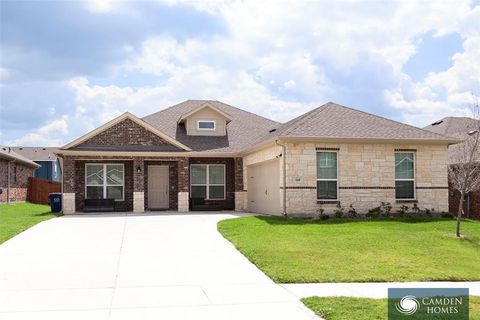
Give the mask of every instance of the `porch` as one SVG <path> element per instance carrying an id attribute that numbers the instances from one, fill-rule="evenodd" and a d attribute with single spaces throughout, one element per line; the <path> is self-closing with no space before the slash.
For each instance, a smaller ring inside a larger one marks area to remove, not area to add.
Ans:
<path id="1" fill-rule="evenodd" d="M 80 212 L 99 211 L 97 207 L 91 207 L 92 202 L 98 204 L 105 200 L 112 205 L 105 211 L 121 211 L 142 213 L 148 211 L 175 211 L 179 212 L 219 210 L 230 210 L 243 211 L 246 206 L 245 202 L 246 198 L 243 188 L 243 177 L 242 158 L 227 158 L 149 157 L 85 157 L 65 156 L 64 162 L 63 197 L 62 208 L 65 215 Z"/>

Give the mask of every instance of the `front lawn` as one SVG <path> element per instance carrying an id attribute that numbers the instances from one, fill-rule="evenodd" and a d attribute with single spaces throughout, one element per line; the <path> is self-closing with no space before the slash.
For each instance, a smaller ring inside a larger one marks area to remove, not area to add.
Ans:
<path id="1" fill-rule="evenodd" d="M 480 280 L 480 221 L 462 221 L 462 232 L 467 236 L 463 239 L 454 238 L 455 221 L 442 219 L 434 220 L 335 220 L 319 221 L 259 216 L 224 220 L 219 222 L 218 229 L 224 237 L 231 241 L 245 256 L 275 281 L 280 283 L 337 282 L 425 281 L 442 280 L 460 281 L 469 280 Z"/>
<path id="2" fill-rule="evenodd" d="M 349 297 L 310 297 L 312 298 L 301 299 L 303 303 L 317 314 L 326 320 L 349 320 L 353 319 L 358 320 L 380 320 L 387 319 L 388 309 L 388 299 L 382 299 L 359 298 Z M 480 296 L 470 296 L 469 301 L 469 318 L 471 319 L 480 320 Z"/>
<path id="3" fill-rule="evenodd" d="M 17 234 L 42 221 L 56 217 L 51 213 L 50 206 L 27 203 L 17 203 L 13 204 L 0 204 L 0 244 L 11 238 Z"/>

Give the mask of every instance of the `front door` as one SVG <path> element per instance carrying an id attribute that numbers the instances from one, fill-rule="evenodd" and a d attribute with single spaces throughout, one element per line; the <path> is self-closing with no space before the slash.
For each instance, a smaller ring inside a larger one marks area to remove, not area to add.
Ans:
<path id="1" fill-rule="evenodd" d="M 169 166 L 148 166 L 148 207 L 150 210 L 159 209 L 169 209 Z"/>

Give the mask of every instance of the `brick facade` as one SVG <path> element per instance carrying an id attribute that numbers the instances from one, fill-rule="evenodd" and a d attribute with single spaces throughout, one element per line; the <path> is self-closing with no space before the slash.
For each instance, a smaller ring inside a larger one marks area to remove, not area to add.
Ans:
<path id="1" fill-rule="evenodd" d="M 206 204 L 220 204 L 224 210 L 234 210 L 235 208 L 235 171 L 234 158 L 190 158 L 189 164 L 225 164 L 225 191 L 226 195 L 225 200 L 212 200 L 206 201 Z"/>
<path id="2" fill-rule="evenodd" d="M 129 212 L 133 210 L 133 160 L 112 160 L 75 160 L 75 191 L 76 195 L 75 200 L 75 206 L 77 211 L 82 211 L 84 207 L 85 193 L 85 165 L 88 163 L 109 163 L 124 164 L 124 201 L 117 201 L 116 204 L 121 206 L 125 206 Z"/>
<path id="3" fill-rule="evenodd" d="M 235 186 L 243 189 L 243 184 L 237 181 L 243 181 L 242 172 L 234 174 L 235 171 L 234 158 L 199 158 L 169 157 L 164 159 L 144 157 L 91 157 L 67 156 L 63 160 L 64 167 L 63 193 L 75 194 L 75 211 L 82 211 L 84 207 L 85 193 L 85 164 L 90 163 L 123 163 L 125 172 L 124 191 L 125 201 L 119 201 L 126 205 L 129 211 L 132 211 L 134 207 L 134 192 L 138 196 L 143 194 L 144 204 L 144 209 L 148 210 L 148 165 L 165 165 L 169 167 L 169 210 L 179 210 L 179 192 L 188 198 L 182 199 L 188 207 L 189 187 L 189 175 L 191 163 L 212 164 L 225 164 L 226 168 L 226 199 L 220 201 L 224 209 L 231 210 L 235 208 Z M 219 200 L 212 200 L 211 202 L 219 203 Z M 136 172 L 139 167 L 141 172 Z"/>
<path id="4" fill-rule="evenodd" d="M 3 192 L 0 195 L 0 203 L 7 202 L 7 197 L 9 192 L 9 197 L 12 202 L 18 201 L 22 202 L 27 200 L 28 181 L 28 177 L 33 176 L 34 169 L 31 167 L 23 165 L 20 163 L 10 163 L 10 189 L 8 192 L 8 161 L 0 158 L 0 188 Z"/>
<path id="5" fill-rule="evenodd" d="M 92 137 L 71 149 L 90 147 L 88 146 L 104 146 L 111 147 L 134 146 L 169 146 L 173 147 L 171 144 L 160 137 L 129 119 L 120 122 Z M 174 149 L 178 149 L 175 146 Z"/>

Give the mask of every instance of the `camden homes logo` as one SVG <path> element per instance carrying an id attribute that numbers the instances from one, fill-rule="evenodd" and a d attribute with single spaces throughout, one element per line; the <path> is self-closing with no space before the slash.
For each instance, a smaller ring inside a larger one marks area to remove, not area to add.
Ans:
<path id="1" fill-rule="evenodd" d="M 407 319 L 422 319 L 431 320 L 438 319 L 447 320 L 451 319 L 460 320 L 469 320 L 469 288 L 388 288 L 388 320 Z"/>

